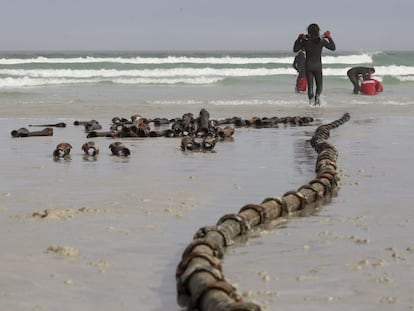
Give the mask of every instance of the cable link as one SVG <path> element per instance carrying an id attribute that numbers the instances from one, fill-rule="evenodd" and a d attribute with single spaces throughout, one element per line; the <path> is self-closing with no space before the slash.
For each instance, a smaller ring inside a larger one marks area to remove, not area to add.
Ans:
<path id="1" fill-rule="evenodd" d="M 216 257 L 210 255 L 206 253 L 198 252 L 190 252 L 187 257 L 183 258 L 179 264 L 176 271 L 176 278 L 182 277 L 181 276 L 188 267 L 188 266 L 194 258 L 200 258 L 206 260 L 213 267 L 219 270 L 220 271 L 222 271 L 221 260 Z"/>
<path id="2" fill-rule="evenodd" d="M 334 173 L 328 170 L 326 170 L 318 173 L 317 178 L 320 179 L 324 178 L 329 180 L 330 183 L 332 187 L 336 187 L 337 183 L 336 177 Z"/>
<path id="3" fill-rule="evenodd" d="M 204 263 L 203 264 L 199 263 L 201 264 L 196 264 L 190 267 L 182 273 L 179 279 L 181 283 L 185 288 L 190 278 L 196 273 L 204 272 L 208 273 L 217 280 L 224 280 L 224 276 L 222 272 L 218 269 L 214 268 L 214 267 Z"/>
<path id="4" fill-rule="evenodd" d="M 236 302 L 226 306 L 226 311 L 260 311 L 262 310 L 260 306 L 258 304 L 251 302 Z"/>
<path id="5" fill-rule="evenodd" d="M 336 170 L 337 169 L 337 165 L 336 162 L 329 159 L 324 159 L 326 160 L 322 160 L 318 162 L 317 161 L 316 168 L 315 172 L 321 171 L 324 167 L 331 166 Z"/>
<path id="6" fill-rule="evenodd" d="M 200 310 L 199 305 L 203 297 L 208 291 L 213 290 L 219 290 L 223 292 L 236 302 L 242 302 L 242 297 L 238 294 L 237 293 L 235 287 L 225 281 L 217 281 L 217 282 L 206 285 L 200 292 L 198 292 L 196 296 L 192 297 L 191 311 L 192 310 Z"/>
<path id="7" fill-rule="evenodd" d="M 188 287 L 188 283 L 192 276 L 196 274 L 196 273 L 200 273 L 204 272 L 209 274 L 217 281 L 223 281 L 224 277 L 223 273 L 219 270 L 209 265 L 205 264 L 195 264 L 197 265 L 190 266 L 190 268 L 184 271 L 178 279 L 177 277 L 177 295 L 181 298 L 179 299 L 187 300 L 187 297 L 191 296 Z"/>
<path id="8" fill-rule="evenodd" d="M 332 186 L 330 182 L 328 183 L 322 181 L 324 180 L 320 179 L 314 179 L 309 182 L 310 185 L 317 183 L 323 186 L 324 190 L 324 196 L 332 196 Z"/>
<path id="9" fill-rule="evenodd" d="M 325 141 L 322 142 L 321 142 L 316 146 L 315 147 L 315 148 L 317 152 L 318 153 L 319 153 L 324 150 L 327 149 L 331 149 L 334 147 L 331 144 Z"/>
<path id="10" fill-rule="evenodd" d="M 263 224 L 266 223 L 269 218 L 269 215 L 266 208 L 265 209 L 262 205 L 254 204 L 247 204 L 240 209 L 239 213 L 241 213 L 244 211 L 249 210 L 253 210 L 258 214 L 260 219 L 259 224 Z"/>
<path id="11" fill-rule="evenodd" d="M 195 247 L 203 245 L 209 247 L 212 251 L 213 255 L 218 258 L 222 259 L 224 254 L 224 251 L 222 246 L 218 244 L 216 246 L 212 244 L 206 240 L 201 238 L 197 239 L 194 239 L 187 247 L 184 251 L 182 257 L 182 259 L 186 258 L 193 250 Z"/>
<path id="12" fill-rule="evenodd" d="M 286 202 L 279 197 L 275 196 L 273 197 L 269 197 L 264 199 L 261 204 L 264 204 L 269 201 L 275 201 L 280 207 L 281 205 L 282 211 L 282 215 L 287 214 L 288 212 L 288 210 Z"/>
<path id="13" fill-rule="evenodd" d="M 248 233 L 251 229 L 251 226 L 249 220 L 244 217 L 243 215 L 235 214 L 225 214 L 227 215 L 222 216 L 217 223 L 217 225 L 220 225 L 227 220 L 231 220 L 235 221 L 239 224 L 240 228 L 240 235 L 244 235 Z"/>
<path id="14" fill-rule="evenodd" d="M 313 185 L 303 185 L 296 191 L 299 192 L 302 190 L 309 190 L 313 191 L 313 192 L 315 196 L 315 201 L 317 201 L 323 198 L 323 194 L 321 194 L 318 190 L 313 187 Z M 308 201 L 309 203 L 309 200 Z"/>
<path id="15" fill-rule="evenodd" d="M 299 200 L 300 201 L 300 205 L 299 210 L 305 209 L 304 208 L 308 202 L 307 198 L 300 192 L 294 191 L 288 191 L 281 197 L 289 196 L 287 195 L 292 195 L 296 196 Z"/>
<path id="16" fill-rule="evenodd" d="M 206 226 L 199 229 L 194 236 L 194 239 L 203 238 L 210 232 L 216 232 L 222 236 L 223 240 L 224 246 L 229 246 L 233 244 L 234 243 L 228 232 L 221 226 L 219 225 L 215 225 L 217 226 Z"/>
<path id="17" fill-rule="evenodd" d="M 323 160 L 326 160 L 335 161 L 337 157 L 337 155 L 335 154 L 332 153 L 334 152 L 326 151 L 325 150 L 320 152 L 317 158 L 317 163 L 318 163 Z"/>

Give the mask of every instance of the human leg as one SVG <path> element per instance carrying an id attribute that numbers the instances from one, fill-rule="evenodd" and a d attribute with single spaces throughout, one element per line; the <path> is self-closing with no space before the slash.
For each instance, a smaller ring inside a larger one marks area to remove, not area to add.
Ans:
<path id="1" fill-rule="evenodd" d="M 313 72 L 307 70 L 306 75 L 308 87 L 308 98 L 310 102 L 314 97 L 313 86 L 314 77 Z"/>
<path id="2" fill-rule="evenodd" d="M 315 105 L 320 105 L 320 95 L 322 91 L 323 85 L 323 83 L 322 70 L 319 70 L 315 72 L 316 93 L 315 98 Z"/>
<path id="3" fill-rule="evenodd" d="M 298 75 L 296 80 L 295 91 L 297 93 L 299 93 L 299 87 L 300 75 Z"/>
<path id="4" fill-rule="evenodd" d="M 347 75 L 353 85 L 353 92 L 354 94 L 358 94 L 359 90 L 359 82 L 358 77 L 353 71 L 349 70 L 347 73 Z"/>

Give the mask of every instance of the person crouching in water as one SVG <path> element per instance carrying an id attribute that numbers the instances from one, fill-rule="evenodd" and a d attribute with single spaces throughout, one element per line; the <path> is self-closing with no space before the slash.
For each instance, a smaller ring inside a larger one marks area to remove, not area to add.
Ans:
<path id="1" fill-rule="evenodd" d="M 301 92 L 305 92 L 307 88 L 306 74 L 306 70 L 305 66 L 306 58 L 305 50 L 301 49 L 297 54 L 294 59 L 294 61 L 292 65 L 295 70 L 296 70 L 298 75 L 296 81 L 295 90 L 297 93 Z"/>
<path id="2" fill-rule="evenodd" d="M 364 67 L 360 66 L 362 67 L 354 67 L 350 69 L 347 71 L 347 75 L 353 85 L 353 92 L 354 94 L 358 94 L 360 89 L 360 77 L 364 77 L 364 79 L 367 79 L 371 77 L 371 75 L 375 73 L 375 69 L 372 67 Z"/>
<path id="3" fill-rule="evenodd" d="M 322 65 L 321 56 L 323 47 L 324 47 L 335 52 L 336 46 L 329 31 L 324 32 L 323 37 L 320 36 L 320 27 L 314 23 L 309 25 L 307 29 L 308 35 L 300 34 L 294 43 L 293 51 L 297 52 L 303 48 L 306 52 L 306 75 L 308 87 L 308 92 L 309 104 L 311 104 L 314 98 L 314 105 L 320 105 L 320 96 L 322 91 L 323 85 Z M 314 80 L 316 85 L 316 91 L 314 94 L 313 84 Z"/>
<path id="4" fill-rule="evenodd" d="M 377 80 L 371 77 L 371 75 L 367 73 L 367 74 L 360 76 L 360 90 L 361 94 L 366 95 L 375 95 L 379 92 L 383 92 L 383 87 L 381 83 Z"/>

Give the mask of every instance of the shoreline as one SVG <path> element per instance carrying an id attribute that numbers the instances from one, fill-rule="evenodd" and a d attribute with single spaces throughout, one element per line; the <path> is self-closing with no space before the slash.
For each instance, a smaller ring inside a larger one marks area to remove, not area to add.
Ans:
<path id="1" fill-rule="evenodd" d="M 148 310 L 164 310 L 167 306 L 177 310 L 174 273 L 182 252 L 199 227 L 214 225 L 223 214 L 237 212 L 244 204 L 261 202 L 265 197 L 282 194 L 301 185 L 313 176 L 315 155 L 302 148 L 315 126 L 236 131 L 234 143 L 218 145 L 216 154 L 182 154 L 175 139 L 126 139 L 133 152 L 129 160 L 114 159 L 105 149 L 112 139 L 98 139 L 102 152 L 96 162 L 82 160 L 80 145 L 84 140 L 82 129 L 70 126 L 51 138 L 31 138 L 13 139 L 6 135 L 2 139 L 3 144 L 12 143 L 1 163 L 4 176 L 9 179 L 9 191 L 3 192 L 1 197 L 2 237 L 12 236 L 3 247 L 2 270 L 8 285 L 2 289 L 3 301 L 0 306 L 15 310 L 27 309 L 17 301 L 23 301 L 26 306 L 48 309 L 64 304 L 63 310 L 85 310 L 86 306 L 103 309 L 135 310 L 137 302 L 146 304 Z M 352 303 L 370 305 L 370 311 L 388 307 L 413 307 L 408 294 L 410 290 L 408 275 L 404 271 L 412 266 L 412 243 L 402 238 L 412 233 L 411 213 L 406 208 L 410 203 L 409 162 L 412 149 L 410 131 L 405 131 L 413 116 L 361 118 L 351 114 L 351 122 L 332 133 L 330 140 L 338 149 L 341 178 L 338 196 L 313 216 L 288 220 L 275 230 L 264 230 L 256 233 L 244 243 L 228 249 L 224 259 L 224 272 L 227 278 L 238 287 L 248 301 L 257 301 L 268 311 L 281 304 L 288 309 L 309 306 L 319 308 L 335 306 L 336 310 L 347 310 Z M 50 154 L 63 133 L 76 138 L 71 162 L 54 163 Z M 385 189 L 388 181 L 395 183 L 392 188 L 396 195 L 378 194 L 378 189 Z M 30 219 L 33 212 L 42 213 L 46 208 L 52 212 L 50 217 Z M 66 251 L 71 255 L 75 249 L 80 255 L 64 256 L 50 252 L 48 248 Z M 48 288 L 50 295 L 33 289 Z M 122 299 L 110 299 L 116 292 Z M 407 291 L 401 291 L 400 284 L 405 284 Z M 396 159 L 400 164 L 398 171 L 394 166 Z M 22 148 L 30 153 L 15 152 Z M 375 284 L 375 291 L 368 290 Z"/>

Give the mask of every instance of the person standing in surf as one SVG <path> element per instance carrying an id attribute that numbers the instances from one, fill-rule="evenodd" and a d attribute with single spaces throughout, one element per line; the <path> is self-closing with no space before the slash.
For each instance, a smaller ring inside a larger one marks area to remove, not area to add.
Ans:
<path id="1" fill-rule="evenodd" d="M 308 92 L 309 104 L 312 105 L 312 101 L 314 98 L 314 105 L 320 105 L 320 97 L 323 86 L 322 64 L 321 57 L 323 47 L 333 51 L 337 49 L 329 31 L 325 32 L 321 38 L 320 33 L 320 29 L 318 25 L 313 23 L 307 27 L 308 34 L 304 35 L 302 32 L 294 42 L 293 52 L 297 52 L 303 48 L 306 52 L 306 75 L 308 86 Z M 315 94 L 313 85 L 315 80 L 316 88 Z"/>
<path id="2" fill-rule="evenodd" d="M 306 58 L 305 52 L 302 48 L 297 54 L 294 59 L 294 61 L 292 65 L 295 70 L 297 71 L 297 77 L 296 81 L 295 90 L 297 93 L 301 92 L 305 92 L 307 87 L 306 76 L 306 70 L 305 66 Z"/>

